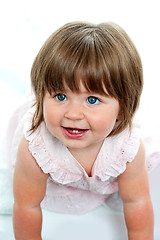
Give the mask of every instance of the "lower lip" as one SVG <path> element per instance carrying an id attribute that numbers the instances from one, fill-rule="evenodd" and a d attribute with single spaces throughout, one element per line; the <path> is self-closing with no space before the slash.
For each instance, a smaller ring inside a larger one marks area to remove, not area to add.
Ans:
<path id="1" fill-rule="evenodd" d="M 86 134 L 88 131 L 89 130 L 84 130 L 77 133 L 72 133 L 67 130 L 68 129 L 63 127 L 63 130 L 66 136 L 70 138 L 75 139 L 81 138 L 86 135 Z"/>

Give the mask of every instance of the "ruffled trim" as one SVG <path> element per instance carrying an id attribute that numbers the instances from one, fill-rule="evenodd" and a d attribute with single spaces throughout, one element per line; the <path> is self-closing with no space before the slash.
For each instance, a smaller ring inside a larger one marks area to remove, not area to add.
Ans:
<path id="1" fill-rule="evenodd" d="M 25 138 L 29 141 L 29 149 L 32 155 L 44 173 L 49 173 L 52 179 L 56 182 L 62 184 L 66 184 L 79 181 L 84 177 L 84 170 L 72 156 L 69 152 L 65 145 L 56 138 L 50 133 L 46 127 L 45 123 L 43 121 L 41 124 L 33 134 L 29 135 L 27 130 L 30 129 L 34 109 L 30 110 L 26 118 L 24 130 L 25 134 Z M 93 173 L 93 177 L 97 176 L 102 182 L 115 178 L 124 172 L 126 168 L 126 163 L 133 161 L 138 151 L 140 142 L 140 127 L 138 123 L 133 123 L 131 134 L 128 127 L 122 132 L 115 136 L 106 138 L 98 156 L 96 160 L 92 171 Z"/>
<path id="2" fill-rule="evenodd" d="M 35 132 L 31 134 L 27 131 L 29 130 L 31 126 L 34 109 L 33 109 L 28 112 L 26 116 L 26 120 L 24 126 L 24 134 L 25 138 L 29 141 L 29 150 L 32 155 L 43 172 L 47 174 L 49 173 L 52 179 L 57 182 L 61 184 L 67 184 L 73 182 L 78 181 L 82 178 L 83 174 L 83 173 L 80 169 L 76 168 L 73 167 L 73 162 L 71 166 L 70 161 L 70 157 L 65 146 L 56 138 L 49 133 L 44 122 L 42 122 Z"/>
<path id="3" fill-rule="evenodd" d="M 46 167 L 48 166 L 50 162 L 50 158 L 49 158 L 43 141 L 42 140 L 40 133 L 40 127 L 34 132 L 31 135 L 29 131 L 30 127 L 31 127 L 33 114 L 32 111 L 29 111 L 26 115 L 26 119 L 24 125 L 24 135 L 26 139 L 29 143 L 29 150 L 32 155 L 44 173 L 49 173 L 49 169 Z"/>
<path id="4" fill-rule="evenodd" d="M 150 172 L 159 165 L 160 165 L 160 138 L 147 137 L 143 139 L 144 144 L 146 151 L 146 163 L 148 171 L 149 172 Z M 158 130 L 157 132 L 159 132 Z"/>
<path id="5" fill-rule="evenodd" d="M 126 166 L 127 162 L 132 162 L 137 154 L 139 148 L 140 142 L 140 125 L 136 123 L 134 125 L 133 123 L 131 134 L 128 127 L 123 132 L 116 136 L 111 137 L 106 139 L 104 143 L 104 147 L 105 151 L 102 152 L 99 157 L 101 158 L 97 163 L 96 170 L 95 174 L 103 181 L 107 181 L 109 179 L 113 180 L 113 178 L 116 178 L 126 170 Z"/>

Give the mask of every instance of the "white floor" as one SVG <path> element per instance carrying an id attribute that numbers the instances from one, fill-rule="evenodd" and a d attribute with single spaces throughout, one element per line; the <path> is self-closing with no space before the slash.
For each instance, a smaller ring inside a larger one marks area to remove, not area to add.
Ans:
<path id="1" fill-rule="evenodd" d="M 127 234 L 123 214 L 114 211 L 108 208 L 108 210 L 102 206 L 91 212 L 84 215 L 79 216 L 58 214 L 44 210 L 43 211 L 43 219 L 42 234 L 43 240 L 54 240 L 52 239 L 61 240 L 67 239 L 74 240 L 88 239 L 97 240 L 97 239 L 104 240 L 108 239 L 111 240 L 127 240 Z M 158 186 L 160 182 L 160 167 L 151 173 L 150 179 L 151 189 L 151 194 L 154 210 L 155 219 L 154 234 L 154 240 L 160 240 L 160 187 L 158 190 Z M 7 240 L 13 240 L 14 238 L 12 223 L 12 215 L 0 215 L 0 239 Z"/>

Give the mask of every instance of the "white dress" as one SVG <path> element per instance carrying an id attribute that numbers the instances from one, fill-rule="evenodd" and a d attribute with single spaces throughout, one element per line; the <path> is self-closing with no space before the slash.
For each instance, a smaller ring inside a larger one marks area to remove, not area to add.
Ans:
<path id="1" fill-rule="evenodd" d="M 8 132 L 10 136 L 8 145 L 7 160 L 11 169 L 14 169 L 17 149 L 20 137 L 24 134 L 25 138 L 29 141 L 29 150 L 44 173 L 49 173 L 49 177 L 47 183 L 46 193 L 41 205 L 43 208 L 57 212 L 73 214 L 83 214 L 95 208 L 104 203 L 105 199 L 109 197 L 113 193 L 118 191 L 117 177 L 125 171 L 127 162 L 132 162 L 136 155 L 139 147 L 141 134 L 140 125 L 137 121 L 133 121 L 131 134 L 128 127 L 119 134 L 105 139 L 101 149 L 93 166 L 91 176 L 90 178 L 83 168 L 71 154 L 64 144 L 51 134 L 46 127 L 45 123 L 43 121 L 38 128 L 33 134 L 29 135 L 28 131 L 31 127 L 31 123 L 34 112 L 34 107 L 31 108 L 32 98 L 20 106 L 14 114 L 10 122 L 10 126 Z M 160 142 L 156 141 L 154 145 L 151 137 L 144 140 L 146 148 L 146 163 L 149 171 L 150 170 L 160 164 Z"/>

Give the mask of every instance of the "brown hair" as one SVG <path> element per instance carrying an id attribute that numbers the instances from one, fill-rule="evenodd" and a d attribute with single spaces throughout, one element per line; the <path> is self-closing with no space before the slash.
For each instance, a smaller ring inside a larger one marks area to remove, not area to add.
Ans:
<path id="1" fill-rule="evenodd" d="M 34 61 L 31 72 L 31 80 L 36 99 L 36 110 L 33 118 L 31 130 L 32 132 L 36 130 L 39 125 L 43 120 L 43 98 L 46 91 L 50 93 L 53 91 L 60 92 L 64 92 L 64 82 L 73 92 L 79 92 L 80 82 L 81 80 L 85 87 L 89 91 L 102 94 L 106 94 L 106 89 L 110 96 L 113 97 L 119 101 L 120 109 L 120 119 L 117 124 L 116 128 L 112 131 L 110 135 L 114 135 L 120 132 L 129 125 L 131 128 L 132 118 L 139 104 L 141 94 L 143 85 L 143 74 L 141 60 L 137 51 L 132 41 L 123 29 L 119 26 L 113 23 L 108 23 L 94 24 L 82 22 L 73 22 L 65 25 L 52 34 L 42 47 Z"/>

